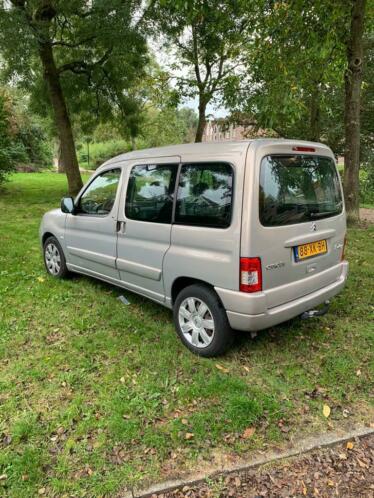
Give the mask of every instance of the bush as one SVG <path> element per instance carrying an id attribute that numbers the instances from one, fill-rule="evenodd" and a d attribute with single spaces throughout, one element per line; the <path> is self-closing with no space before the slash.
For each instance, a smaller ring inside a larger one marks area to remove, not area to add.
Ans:
<path id="1" fill-rule="evenodd" d="M 11 126 L 9 109 L 7 107 L 7 101 L 4 95 L 0 93 L 0 185 L 5 181 L 7 177 L 15 168 L 15 163 L 18 158 L 23 156 L 24 152 L 20 146 L 13 139 L 11 131 Z"/>
<path id="2" fill-rule="evenodd" d="M 370 204 L 374 205 L 374 156 L 371 161 L 363 165 L 363 166 L 360 172 L 360 199 L 361 203 L 366 204 Z"/>
<path id="3" fill-rule="evenodd" d="M 88 150 L 86 142 L 78 145 L 78 160 L 81 167 L 89 169 L 95 169 L 107 160 L 117 155 L 130 151 L 131 147 L 129 143 L 124 140 L 112 140 L 104 142 L 89 143 L 89 165 L 88 162 Z"/>

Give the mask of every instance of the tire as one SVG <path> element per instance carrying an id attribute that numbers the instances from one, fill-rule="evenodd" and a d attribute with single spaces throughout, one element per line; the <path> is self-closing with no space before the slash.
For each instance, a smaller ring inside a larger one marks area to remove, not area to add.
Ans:
<path id="1" fill-rule="evenodd" d="M 49 274 L 55 278 L 66 278 L 69 274 L 66 264 L 66 260 L 63 251 L 59 242 L 54 236 L 50 236 L 45 240 L 43 247 L 43 258 L 46 270 Z"/>
<path id="2" fill-rule="evenodd" d="M 183 344 L 195 354 L 206 357 L 212 357 L 220 355 L 227 351 L 233 342 L 233 332 L 229 325 L 226 313 L 221 304 L 215 292 L 210 288 L 202 284 L 193 284 L 183 289 L 178 295 L 175 301 L 173 309 L 173 314 L 176 330 Z"/>

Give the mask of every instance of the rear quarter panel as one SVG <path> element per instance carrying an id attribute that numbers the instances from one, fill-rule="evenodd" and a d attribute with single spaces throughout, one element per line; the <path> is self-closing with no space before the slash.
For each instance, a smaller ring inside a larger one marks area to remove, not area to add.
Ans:
<path id="1" fill-rule="evenodd" d="M 164 258 L 163 271 L 166 298 L 169 303 L 173 282 L 180 277 L 188 277 L 201 280 L 211 285 L 228 289 L 237 290 L 239 285 L 239 264 L 240 250 L 241 218 L 243 194 L 244 168 L 245 169 L 247 148 L 243 149 L 242 144 L 238 151 L 233 144 L 228 144 L 228 150 L 226 154 L 214 155 L 215 154 L 201 156 L 197 154 L 186 155 L 182 156 L 182 163 L 205 162 L 212 162 L 216 161 L 229 163 L 233 167 L 234 175 L 233 202 L 231 224 L 228 228 L 223 229 L 173 224 L 171 234 L 171 245 Z"/>

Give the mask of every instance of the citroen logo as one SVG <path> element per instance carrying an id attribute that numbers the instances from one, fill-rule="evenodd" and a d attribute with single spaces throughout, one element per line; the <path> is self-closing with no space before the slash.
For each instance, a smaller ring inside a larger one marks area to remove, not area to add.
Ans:
<path id="1" fill-rule="evenodd" d="M 315 231 L 317 230 L 317 226 L 315 222 L 314 221 L 311 225 L 310 229 L 312 230 L 310 231 Z"/>

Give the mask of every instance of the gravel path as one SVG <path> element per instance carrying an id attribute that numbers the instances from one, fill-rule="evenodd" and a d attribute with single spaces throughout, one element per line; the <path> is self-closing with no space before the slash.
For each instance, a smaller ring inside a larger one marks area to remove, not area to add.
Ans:
<path id="1" fill-rule="evenodd" d="M 178 489 L 171 492 L 154 494 L 151 498 L 283 498 L 314 497 L 374 498 L 374 434 L 329 448 L 315 450 L 305 455 L 240 473 L 234 473 L 227 476 L 218 476 L 206 483 L 192 487 L 186 486 L 182 489 Z"/>

